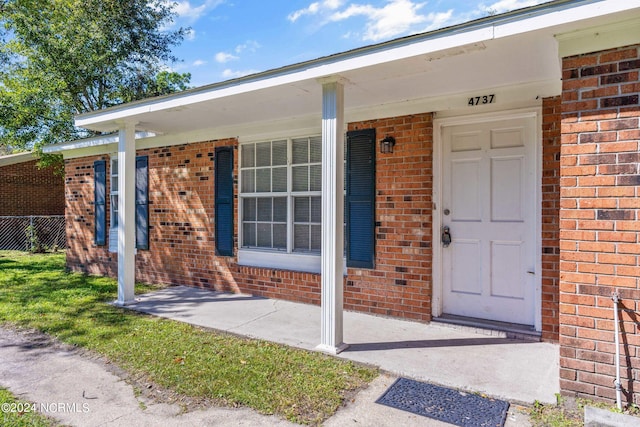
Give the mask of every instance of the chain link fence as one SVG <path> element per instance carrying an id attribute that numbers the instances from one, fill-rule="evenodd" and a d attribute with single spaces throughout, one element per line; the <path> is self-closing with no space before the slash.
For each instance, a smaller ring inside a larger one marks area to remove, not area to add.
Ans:
<path id="1" fill-rule="evenodd" d="M 0 250 L 15 250 L 35 252 L 40 252 L 66 249 L 65 216 L 0 216 Z"/>

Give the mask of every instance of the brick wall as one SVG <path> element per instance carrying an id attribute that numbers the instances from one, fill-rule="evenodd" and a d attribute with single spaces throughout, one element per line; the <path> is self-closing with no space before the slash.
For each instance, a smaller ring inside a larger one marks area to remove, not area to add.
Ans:
<path id="1" fill-rule="evenodd" d="M 313 274 L 236 265 L 236 257 L 216 257 L 214 243 L 214 150 L 216 146 L 237 145 L 235 139 L 137 151 L 139 155 L 149 155 L 150 251 L 138 251 L 136 258 L 136 279 L 142 281 L 189 285 L 237 292 L 241 291 L 265 296 L 316 304 L 320 304 L 320 275 Z M 432 122 L 430 114 L 426 114 L 353 124 L 349 128 L 376 128 L 378 135 L 393 134 L 398 141 L 393 154 L 377 155 L 377 206 L 376 219 L 380 224 L 377 230 L 376 270 L 349 269 L 345 284 L 345 308 L 354 310 L 428 321 L 431 313 L 431 185 Z M 70 247 L 67 262 L 70 268 L 95 274 L 116 275 L 117 255 L 108 251 L 108 246 L 96 247 L 93 242 L 94 229 L 93 196 L 93 161 L 109 156 L 66 160 L 67 188 L 66 192 L 68 232 Z M 235 230 L 238 224 L 237 205 L 237 150 L 234 155 L 235 195 Z M 397 174 L 399 166 L 404 172 Z"/>
<path id="2" fill-rule="evenodd" d="M 559 337 L 559 266 L 560 258 L 559 235 L 560 185 L 561 99 L 560 95 L 556 97 L 543 99 L 542 130 L 542 207 L 541 215 L 542 229 L 542 276 L 541 281 L 542 339 L 548 341 L 558 341 Z"/>
<path id="3" fill-rule="evenodd" d="M 640 172 L 639 168 L 640 114 L 639 91 L 640 45 L 596 53 L 564 58 L 563 65 L 560 237 L 561 252 L 560 300 L 561 388 L 563 393 L 607 400 L 614 400 L 614 327 L 611 294 L 617 291 L 622 299 L 621 322 L 622 382 L 627 402 L 640 403 L 634 389 L 634 379 L 640 375 L 640 336 L 638 332 L 638 303 L 640 299 L 640 237 Z"/>
<path id="4" fill-rule="evenodd" d="M 41 169 L 37 167 L 37 159 L 32 161 L 24 162 L 0 167 L 0 216 L 50 215 L 64 215 L 64 180 L 62 176 L 54 175 L 52 167 Z"/>
<path id="5" fill-rule="evenodd" d="M 345 307 L 349 309 L 426 321 L 431 320 L 432 270 L 432 195 L 433 175 L 432 164 L 433 142 L 433 128 L 431 113 L 348 124 L 348 130 L 375 128 L 378 141 L 387 135 L 395 136 L 396 142 L 393 153 L 387 154 L 376 153 L 376 221 L 380 224 L 376 231 L 376 249 L 375 270 L 349 269 L 347 285 L 345 289 Z"/>
<path id="6" fill-rule="evenodd" d="M 93 165 L 96 160 L 107 160 L 107 173 L 109 173 L 109 156 L 94 156 L 65 160 L 65 209 L 67 237 L 67 251 L 66 258 L 67 266 L 72 270 L 95 274 L 115 276 L 117 272 L 117 255 L 108 252 L 108 246 L 95 246 L 94 241 L 94 229 L 95 225 L 94 206 L 94 178 Z M 107 205 L 107 224 L 109 224 L 109 210 Z"/>

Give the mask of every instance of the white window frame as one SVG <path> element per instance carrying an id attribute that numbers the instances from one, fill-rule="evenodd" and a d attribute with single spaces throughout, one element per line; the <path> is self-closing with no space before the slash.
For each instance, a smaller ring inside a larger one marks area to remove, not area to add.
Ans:
<path id="1" fill-rule="evenodd" d="M 118 180 L 118 154 L 114 153 L 110 155 L 109 194 L 109 210 L 110 216 L 108 240 L 109 251 L 115 253 L 118 251 L 118 222 L 117 211 L 118 205 L 117 200 L 118 194 L 118 186 L 113 182 Z M 114 203 L 114 198 L 117 202 Z"/>
<path id="2" fill-rule="evenodd" d="M 294 252 L 294 197 L 309 197 L 322 196 L 322 191 L 293 191 L 293 182 L 292 171 L 293 166 L 292 155 L 293 151 L 292 146 L 293 140 L 301 138 L 321 138 L 320 134 L 316 133 L 282 138 L 265 138 L 246 141 L 240 143 L 238 166 L 239 171 L 238 186 L 239 190 L 238 205 L 238 264 L 250 266 L 319 273 L 321 268 L 320 252 Z M 287 221 L 286 225 L 287 233 L 287 249 L 283 250 L 260 248 L 247 248 L 242 246 L 244 242 L 243 230 L 244 206 L 244 199 L 253 197 L 287 197 Z M 277 141 L 287 140 L 287 192 L 261 192 L 243 193 L 242 170 L 243 172 L 242 161 L 243 145 Z M 307 165 L 313 165 L 317 163 L 307 163 Z"/>

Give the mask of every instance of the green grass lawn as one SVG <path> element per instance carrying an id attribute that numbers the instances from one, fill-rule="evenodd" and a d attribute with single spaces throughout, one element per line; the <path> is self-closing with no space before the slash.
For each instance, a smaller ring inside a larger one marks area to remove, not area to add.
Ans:
<path id="1" fill-rule="evenodd" d="M 0 424 L 4 427 L 48 427 L 58 425 L 54 421 L 32 410 L 31 404 L 17 399 L 6 389 L 0 388 L 0 406 L 3 408 L 0 412 Z"/>
<path id="2" fill-rule="evenodd" d="M 64 272 L 65 254 L 34 255 L 0 250 L 0 323 L 40 330 L 64 342 L 85 348 L 104 356 L 132 374 L 142 375 L 161 386 L 188 397 L 213 400 L 219 404 L 248 406 L 266 414 L 276 414 L 298 423 L 317 424 L 335 412 L 349 393 L 368 384 L 378 373 L 374 369 L 320 354 L 259 340 L 251 340 L 214 332 L 186 324 L 131 312 L 105 303 L 116 299 L 117 285 L 113 279 Z"/>

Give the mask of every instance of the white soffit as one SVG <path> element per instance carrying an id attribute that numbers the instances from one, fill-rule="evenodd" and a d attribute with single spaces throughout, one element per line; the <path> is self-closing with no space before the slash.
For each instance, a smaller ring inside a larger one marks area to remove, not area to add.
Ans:
<path id="1" fill-rule="evenodd" d="M 640 43 L 640 19 L 632 19 L 619 23 L 599 26 L 583 30 L 569 32 L 556 35 L 556 38 L 559 42 L 559 53 L 561 57 L 566 57 L 594 52 Z"/>

